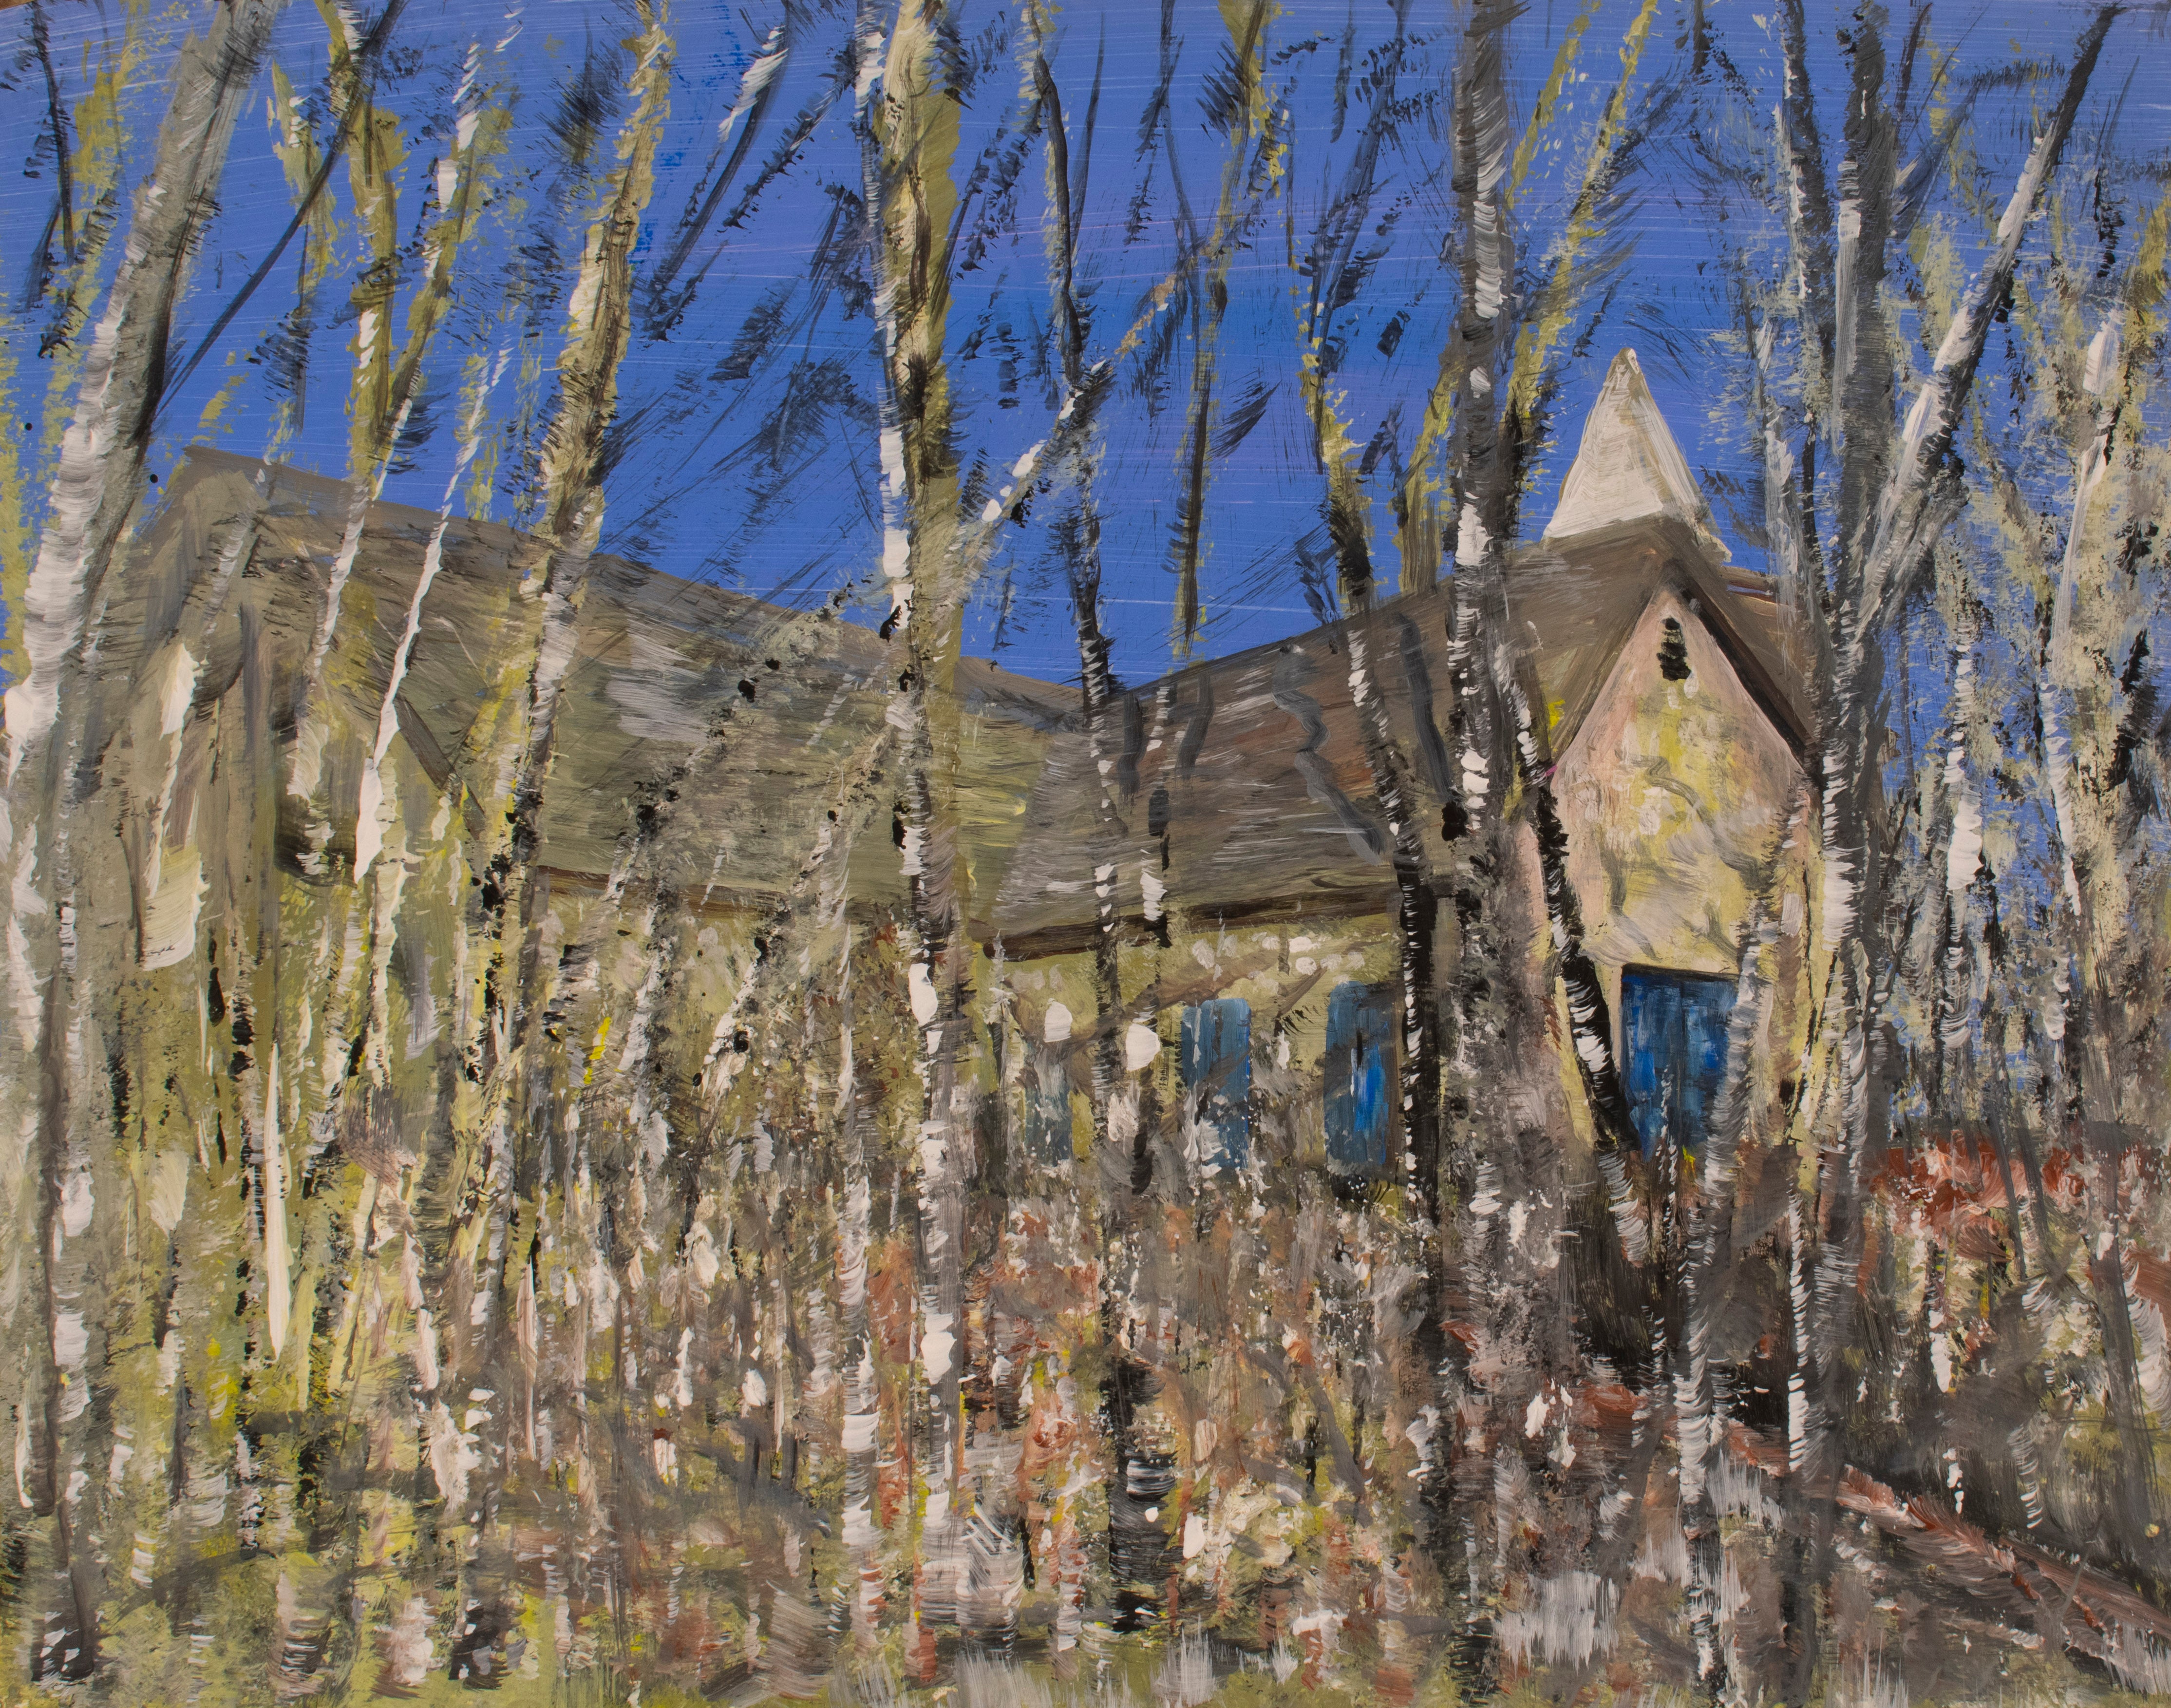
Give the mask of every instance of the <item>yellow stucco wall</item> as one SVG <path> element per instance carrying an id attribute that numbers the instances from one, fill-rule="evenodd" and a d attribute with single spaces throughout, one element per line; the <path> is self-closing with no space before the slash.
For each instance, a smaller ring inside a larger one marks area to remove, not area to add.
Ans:
<path id="1" fill-rule="evenodd" d="M 1175 1110 L 1182 1097 L 1177 1058 L 1183 1011 L 1192 1004 L 1219 997 L 1238 997 L 1249 1003 L 1256 1104 L 1283 1111 L 1278 1130 L 1253 1154 L 1281 1162 L 1326 1164 L 1319 1087 L 1330 996 L 1341 984 L 1392 985 L 1398 977 L 1391 924 L 1380 915 L 1266 925 L 1225 927 L 1214 921 L 1171 920 L 1169 948 L 1134 942 L 1123 952 L 1123 987 L 1133 1009 L 1123 1027 L 1128 1062 L 1145 1061 L 1159 1108 Z M 1059 1070 L 1069 1085 L 1075 1155 L 1080 1162 L 1091 1157 L 1091 1075 L 1096 1001 L 1091 955 L 1075 953 L 1023 961 L 1006 969 L 1004 982 L 1021 1049 L 1005 1064 L 1014 1100 L 1020 1102 Z M 1198 1172 L 1210 1146 L 1188 1131 L 1182 1136 L 1185 1167 Z M 1153 989 L 1155 1010 L 1145 1015 L 1140 999 Z"/>
<path id="2" fill-rule="evenodd" d="M 1663 593 L 1647 607 L 1591 711 L 1558 759 L 1555 788 L 1568 841 L 1571 876 L 1582 901 L 1588 946 L 1617 1018 L 1622 968 L 1632 964 L 1731 976 L 1739 969 L 1739 932 L 1750 914 L 1753 888 L 1776 862 L 1774 900 L 1782 933 L 1798 943 L 1804 930 L 1815 863 L 1807 857 L 1814 814 L 1806 811 L 1804 774 L 1793 751 L 1742 684 L 1714 638 L 1681 596 Z M 1659 661 L 1669 619 L 1679 624 L 1687 678 L 1668 680 Z"/>

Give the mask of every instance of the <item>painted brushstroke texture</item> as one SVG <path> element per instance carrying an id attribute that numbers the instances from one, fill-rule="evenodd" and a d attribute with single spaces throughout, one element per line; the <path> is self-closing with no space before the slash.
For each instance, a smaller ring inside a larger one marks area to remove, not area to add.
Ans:
<path id="1" fill-rule="evenodd" d="M 2171 717 L 2163 706 L 2166 141 L 2139 98 L 2149 24 L 2106 6 L 1967 30 L 1932 13 L 1586 5 L 986 7 L 957 0 L 623 7 L 568 22 L 517 5 L 54 8 L 6 8 L 23 265 L 0 311 L 8 1013 L 0 1018 L 0 1394 L 15 1448 L 0 1515 L 0 1666 L 13 1700 L 876 1702 L 2065 1701 L 2171 1692 L 2171 1207 L 2164 1177 Z M 1688 989 L 1704 1030 L 1674 1054 L 1635 1003 Z"/>

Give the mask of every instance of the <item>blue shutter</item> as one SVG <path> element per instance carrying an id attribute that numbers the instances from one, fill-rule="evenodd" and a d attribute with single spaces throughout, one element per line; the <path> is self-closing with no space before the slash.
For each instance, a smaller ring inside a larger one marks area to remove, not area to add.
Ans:
<path id="1" fill-rule="evenodd" d="M 1214 1147 L 1199 1158 L 1204 1167 L 1240 1167 L 1248 1157 L 1248 1105 L 1252 1080 L 1248 1002 L 1238 998 L 1220 998 L 1186 1007 L 1182 1018 L 1179 1058 L 1180 1077 L 1186 1093 L 1187 1112 L 1194 1111 L 1199 1125 L 1214 1134 Z"/>
<path id="2" fill-rule="evenodd" d="M 1393 986 L 1344 982 L 1333 990 L 1329 1000 L 1325 1068 L 1325 1120 L 1329 1160 L 1340 1170 L 1353 1173 L 1380 1173 L 1387 1168 L 1391 1134 L 1393 1065 L 1400 992 Z"/>
<path id="3" fill-rule="evenodd" d="M 1648 969 L 1630 969 L 1622 975 L 1622 1004 L 1626 1088 L 1632 1123 L 1647 1154 L 1658 1148 L 1670 1132 L 1683 1152 L 1694 1155 L 1708 1138 L 1716 1116 L 1726 1065 L 1728 1024 L 1736 991 L 1731 980 Z"/>
<path id="4" fill-rule="evenodd" d="M 1648 1155 L 1662 1143 L 1670 1121 L 1680 1071 L 1675 1041 L 1680 1033 L 1680 992 L 1673 980 L 1632 970 L 1623 973 L 1622 997 L 1626 1087 L 1632 1120 L 1644 1152 Z"/>
<path id="5" fill-rule="evenodd" d="M 1064 1055 L 1053 1048 L 1034 1050 L 1025 1075 L 1025 1136 L 1027 1151 L 1037 1158 L 1050 1163 L 1069 1161 L 1073 1155 L 1069 1080 Z"/>
<path id="6" fill-rule="evenodd" d="M 1684 1071 L 1681 1080 L 1680 1128 L 1686 1147 L 1694 1152 L 1715 1130 L 1726 1066 L 1729 1023 L 1737 991 L 1734 980 L 1698 977 L 1682 980 L 1681 998 Z"/>

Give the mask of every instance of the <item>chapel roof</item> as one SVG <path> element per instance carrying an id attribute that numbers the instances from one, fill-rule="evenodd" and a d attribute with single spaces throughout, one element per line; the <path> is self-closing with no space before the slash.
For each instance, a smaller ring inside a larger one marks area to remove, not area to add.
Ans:
<path id="1" fill-rule="evenodd" d="M 1362 613 L 1147 684 L 1123 695 L 1097 755 L 1079 717 L 1078 692 L 968 658 L 957 671 L 958 744 L 951 763 L 967 918 L 975 933 L 1050 947 L 1091 927 L 1096 866 L 1136 862 L 1151 822 L 1162 820 L 1185 907 L 1225 916 L 1371 907 L 1392 889 L 1386 826 L 1363 755 L 1350 688 L 1349 648 L 1359 645 L 1413 778 L 1428 851 L 1443 859 L 1439 807 L 1449 787 L 1447 631 L 1453 588 L 1445 585 L 1380 600 Z M 601 883 L 612 872 L 641 808 L 667 783 L 678 791 L 660 878 L 719 903 L 763 905 L 783 896 L 885 726 L 898 655 L 880 635 L 601 554 L 592 561 L 540 824 L 542 863 L 566 878 Z M 1806 705 L 1783 655 L 1781 616 L 1766 578 L 1729 565 L 1631 352 L 1616 360 L 1551 526 L 1509 559 L 1507 634 L 1553 753 L 1563 751 L 1600 695 L 1622 647 L 1652 599 L 1671 594 L 1708 627 L 1750 694 L 1798 753 L 1809 740 Z M 251 518 L 239 588 L 249 620 L 216 629 L 199 698 L 224 691 L 253 647 L 271 729 L 292 739 L 299 680 L 351 502 L 345 482 L 199 448 L 169 486 L 167 501 L 135 548 L 106 625 L 104 728 L 121 728 L 131 682 L 128 634 L 163 632 L 245 515 Z M 531 619 L 517 589 L 539 566 L 543 544 L 505 524 L 453 517 L 394 706 L 401 739 L 437 785 L 474 759 L 475 718 L 494 686 L 485 668 Z M 324 768 L 335 795 L 333 856 L 351 846 L 362 731 L 374 730 L 437 515 L 382 502 L 369 506 L 325 685 L 340 731 Z M 887 835 L 855 843 L 845 894 L 861 904 L 902 900 L 899 862 Z M 1100 760 L 1112 765 L 1119 827 L 1100 807 Z M 1592 507 L 1610 491 L 1625 513 L 1610 518 Z"/>
<path id="2" fill-rule="evenodd" d="M 870 627 L 797 611 L 599 553 L 591 563 L 541 814 L 539 862 L 563 879 L 599 883 L 613 871 L 641 808 L 667 783 L 679 793 L 662 857 L 667 880 L 693 898 L 763 906 L 791 889 L 823 827 L 885 726 L 898 653 Z M 350 488 L 342 481 L 197 448 L 169 484 L 167 501 L 134 549 L 111 613 L 100 678 L 107 729 L 125 727 L 131 634 L 163 632 L 191 588 L 200 589 L 242 518 L 254 528 L 231 601 L 248 619 L 215 626 L 198 701 L 222 694 L 255 653 L 271 731 L 293 739 L 298 689 L 347 518 Z M 477 714 L 493 692 L 497 661 L 532 648 L 534 602 L 517 589 L 541 564 L 544 543 L 504 524 L 455 517 L 447 522 L 439 567 L 395 701 L 399 737 L 436 784 L 475 760 Z M 370 505 L 323 685 L 337 715 L 324 771 L 334 796 L 332 857 L 351 852 L 362 732 L 374 732 L 437 514 L 380 502 Z M 957 669 L 957 712 L 964 733 L 953 775 L 968 877 L 991 878 L 1005 863 L 1048 734 L 1078 706 L 1078 693 L 967 658 Z M 904 889 L 884 796 L 876 833 L 860 837 L 850 863 L 849 895 L 863 903 L 902 900 Z"/>
<path id="3" fill-rule="evenodd" d="M 1308 632 L 1176 673 L 1128 693 L 1097 756 L 1086 731 L 1071 726 L 1052 738 L 992 921 L 1020 953 L 1063 944 L 1091 928 L 1094 870 L 1112 862 L 1126 870 L 1131 911 L 1140 907 L 1135 867 L 1157 824 L 1166 838 L 1169 900 L 1196 916 L 1254 917 L 1371 910 L 1393 894 L 1389 831 L 1365 759 L 1350 681 L 1352 647 L 1361 647 L 1366 678 L 1381 698 L 1418 797 L 1418 824 L 1435 870 L 1447 857 L 1439 808 L 1450 789 L 1448 636 L 1454 591 L 1450 583 L 1395 596 Z M 1563 753 L 1603 692 L 1622 650 L 1652 600 L 1670 595 L 1708 630 L 1754 701 L 1798 755 L 1806 751 L 1812 729 L 1806 696 L 1786 653 L 1783 618 L 1769 577 L 1729 564 L 1696 484 L 1630 350 L 1613 362 L 1552 521 L 1539 540 L 1511 551 L 1506 574 L 1507 635 L 1552 755 Z M 1101 808 L 1101 760 L 1114 765 L 1116 824 Z"/>

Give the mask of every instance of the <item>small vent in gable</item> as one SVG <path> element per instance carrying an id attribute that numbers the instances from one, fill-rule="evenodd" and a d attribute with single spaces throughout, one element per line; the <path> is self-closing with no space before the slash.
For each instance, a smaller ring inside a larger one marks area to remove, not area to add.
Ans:
<path id="1" fill-rule="evenodd" d="M 1662 676 L 1669 681 L 1685 681 L 1691 673 L 1686 656 L 1684 631 L 1679 620 L 1670 617 L 1664 620 L 1663 636 L 1658 654 Z"/>

